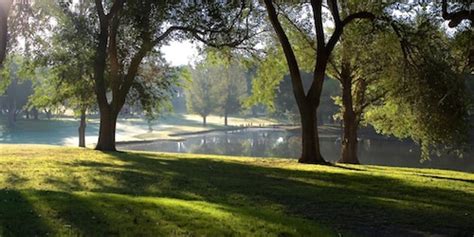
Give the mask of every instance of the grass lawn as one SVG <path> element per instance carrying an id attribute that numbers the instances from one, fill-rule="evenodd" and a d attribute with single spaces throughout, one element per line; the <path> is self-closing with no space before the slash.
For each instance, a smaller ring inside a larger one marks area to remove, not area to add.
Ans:
<path id="1" fill-rule="evenodd" d="M 471 236 L 474 232 L 474 174 L 441 170 L 345 165 L 330 166 L 302 165 L 288 159 L 276 159 L 240 158 L 185 154 L 139 153 L 107 153 L 86 149 L 31 145 L 0 145 L 0 236 L 242 236 L 427 236 L 436 234 L 440 236 Z"/>

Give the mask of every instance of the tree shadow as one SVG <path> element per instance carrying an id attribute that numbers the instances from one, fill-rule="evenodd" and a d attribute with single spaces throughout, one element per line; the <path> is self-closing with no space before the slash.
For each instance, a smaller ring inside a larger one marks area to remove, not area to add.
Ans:
<path id="1" fill-rule="evenodd" d="M 427 235 L 468 236 L 473 233 L 472 218 L 474 211 L 474 195 L 470 192 L 434 186 L 422 186 L 391 177 L 373 175 L 370 170 L 336 165 L 327 169 L 341 168 L 341 172 L 326 172 L 322 170 L 293 170 L 282 168 L 261 166 L 232 159 L 225 161 L 209 158 L 177 158 L 171 154 L 155 154 L 120 152 L 106 152 L 107 158 L 101 161 L 73 160 L 66 164 L 72 170 L 81 170 L 81 177 L 68 177 L 52 174 L 45 178 L 57 191 L 34 191 L 36 204 L 47 210 L 52 210 L 63 220 L 56 220 L 84 235 L 119 235 L 122 231 L 138 231 L 140 225 L 150 225 L 150 232 L 134 232 L 138 235 L 146 235 L 154 233 L 166 235 L 209 235 L 205 228 L 213 230 L 214 235 L 231 235 L 247 227 L 244 222 L 237 222 L 235 228 L 223 224 L 219 219 L 233 213 L 250 220 L 289 229 L 297 225 L 296 232 L 282 232 L 282 236 L 289 235 L 309 236 L 315 230 L 302 228 L 318 223 L 329 228 L 365 236 L 420 236 Z M 293 218 L 303 218 L 310 222 L 301 224 L 302 219 L 281 219 L 281 215 Z M 192 203 L 202 207 L 195 209 L 185 203 Z M 229 224 L 236 217 L 228 217 Z M 173 201 L 176 205 L 166 205 Z M 449 180 L 457 183 L 462 180 Z M 179 231 L 174 234 L 171 229 Z M 213 211 L 202 212 L 208 209 Z"/>
<path id="2" fill-rule="evenodd" d="M 474 180 L 463 179 L 459 178 L 448 177 L 442 176 L 432 175 L 420 174 L 419 176 L 431 178 L 435 179 L 446 180 L 453 181 L 466 182 L 472 184 L 474 184 Z"/>
<path id="3" fill-rule="evenodd" d="M 88 193 L 82 192 L 76 193 L 52 191 L 25 190 L 21 193 L 0 193 L 0 197 L 14 200 L 15 204 L 28 203 L 23 197 L 34 200 L 35 207 L 0 204 L 0 211 L 8 213 L 0 218 L 0 234 L 8 236 L 121 236 L 125 234 L 129 236 L 233 236 L 237 234 L 245 236 L 254 235 L 263 237 L 267 234 L 265 230 L 274 228 L 282 236 L 299 236 L 315 234 L 319 236 L 333 236 L 335 233 L 325 228 L 294 218 L 275 218 L 274 213 L 263 210 L 252 210 L 202 202 L 191 202 L 178 199 L 162 198 L 132 197 L 125 195 L 106 193 Z M 244 229 L 252 222 L 257 222 L 263 225 L 275 225 L 262 229 Z M 21 212 L 6 209 L 15 208 Z M 54 228 L 49 228 L 50 224 Z"/>
<path id="4" fill-rule="evenodd" d="M 16 190 L 2 189 L 0 191 L 0 236 L 45 236 L 52 231 L 39 214 L 35 209 L 30 200 L 22 193 Z"/>
<path id="5" fill-rule="evenodd" d="M 107 169 L 108 164 L 90 164 L 103 175 L 114 178 L 120 185 L 112 187 L 102 184 L 97 191 L 139 195 L 163 196 L 187 200 L 201 200 L 228 206 L 239 206 L 253 203 L 262 208 L 269 208 L 273 205 L 278 205 L 286 212 L 320 222 L 338 229 L 349 230 L 364 234 L 376 233 L 384 235 L 416 235 L 420 233 L 437 234 L 460 234 L 473 232 L 474 228 L 470 226 L 470 215 L 474 214 L 472 202 L 474 195 L 460 191 L 444 189 L 440 187 L 428 187 L 413 185 L 394 178 L 370 175 L 361 169 L 336 165 L 335 167 L 349 170 L 343 173 L 334 173 L 315 171 L 298 171 L 279 168 L 254 166 L 237 162 L 224 162 L 210 159 L 186 158 L 176 159 L 169 155 L 156 155 L 132 153 L 107 153 L 126 163 L 120 170 Z"/>

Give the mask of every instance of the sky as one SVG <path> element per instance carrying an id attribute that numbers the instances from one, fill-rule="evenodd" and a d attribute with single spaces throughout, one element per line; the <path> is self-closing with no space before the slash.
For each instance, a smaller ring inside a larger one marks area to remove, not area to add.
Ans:
<path id="1" fill-rule="evenodd" d="M 198 52 L 196 44 L 186 40 L 184 41 L 172 41 L 167 45 L 161 47 L 161 51 L 164 53 L 164 57 L 171 66 L 179 66 L 191 64 L 198 56 Z"/>

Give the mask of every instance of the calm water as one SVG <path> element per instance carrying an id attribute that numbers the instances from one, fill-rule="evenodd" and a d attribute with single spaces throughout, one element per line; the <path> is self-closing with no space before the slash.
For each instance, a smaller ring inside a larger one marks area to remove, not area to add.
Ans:
<path id="1" fill-rule="evenodd" d="M 127 144 L 118 145 L 120 149 L 169 152 L 211 154 L 242 156 L 263 157 L 278 157 L 295 158 L 299 156 L 301 149 L 301 139 L 298 134 L 294 134 L 283 130 L 269 129 L 248 129 L 239 131 L 225 132 L 215 132 L 199 135 L 185 136 L 186 140 L 178 142 L 174 141 L 161 141 L 145 143 Z M 420 164 L 420 151 L 416 144 L 385 139 L 370 140 L 366 139 L 359 142 L 359 160 L 364 164 L 413 167 L 434 168 L 438 168 L 458 170 L 474 172 L 474 158 L 472 154 L 466 154 L 462 159 L 450 156 L 432 157 L 432 161 L 426 161 Z M 340 155 L 340 142 L 336 141 L 336 137 L 323 138 L 321 142 L 322 155 L 329 161 L 336 161 Z"/>

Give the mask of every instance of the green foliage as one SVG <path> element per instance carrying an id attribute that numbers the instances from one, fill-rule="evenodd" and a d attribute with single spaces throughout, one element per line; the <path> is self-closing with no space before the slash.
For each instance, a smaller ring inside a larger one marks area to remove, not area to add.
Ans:
<path id="1" fill-rule="evenodd" d="M 247 95 L 246 69 L 240 61 L 237 55 L 221 54 L 217 54 L 209 52 L 206 59 L 212 67 L 217 67 L 216 74 L 210 76 L 217 78 L 216 84 L 216 88 L 219 92 L 217 96 L 218 105 L 217 112 L 225 116 L 232 114 L 237 114 L 240 110 L 243 102 Z"/>
<path id="2" fill-rule="evenodd" d="M 275 100 L 277 96 L 280 84 L 289 70 L 281 46 L 278 42 L 275 35 L 272 35 L 266 44 L 265 51 L 265 56 L 254 61 L 257 66 L 257 71 L 255 77 L 252 82 L 252 95 L 245 101 L 244 105 L 248 108 L 254 105 L 261 104 L 265 105 L 270 111 L 275 111 Z M 308 40 L 309 35 L 304 35 L 297 29 L 286 19 L 282 19 L 282 24 L 285 29 L 289 39 L 292 44 L 300 69 L 304 71 L 311 72 L 315 62 L 315 51 L 313 48 L 313 43 Z"/>
<path id="3" fill-rule="evenodd" d="M 223 93 L 217 90 L 217 81 L 220 79 L 216 77 L 219 71 L 219 67 L 211 65 L 205 62 L 200 62 L 202 63 L 197 64 L 194 68 L 190 69 L 191 81 L 187 86 L 186 99 L 187 106 L 189 111 L 199 114 L 203 117 L 207 116 L 216 110 L 218 105 L 218 93 Z"/>
<path id="4" fill-rule="evenodd" d="M 454 151 L 458 153 L 467 145 L 469 126 L 467 112 L 467 97 L 463 72 L 458 70 L 460 61 L 455 59 L 449 45 L 449 40 L 429 16 L 425 15 L 419 15 L 412 24 L 411 31 L 407 36 L 409 36 L 410 48 L 407 61 L 402 57 L 394 58 L 391 74 L 387 78 L 384 85 L 389 91 L 383 105 L 372 110 L 367 113 L 368 120 L 381 132 L 403 138 L 408 137 L 420 143 L 422 147 L 422 159 L 429 159 L 430 149 L 438 152 L 445 151 Z M 409 23 L 404 27 L 411 27 Z"/>
<path id="5" fill-rule="evenodd" d="M 254 105 L 261 104 L 265 105 L 271 112 L 275 110 L 274 100 L 276 96 L 276 91 L 283 77 L 288 70 L 282 54 L 280 50 L 273 49 L 269 48 L 267 51 L 267 56 L 258 63 L 258 67 L 256 75 L 252 82 L 252 94 L 244 103 L 245 107 L 249 108 Z"/>
<path id="6" fill-rule="evenodd" d="M 145 112 L 146 119 L 156 119 L 158 115 L 162 114 L 163 111 L 171 111 L 171 99 L 174 93 L 174 87 L 180 84 L 179 79 L 182 74 L 178 69 L 169 67 L 164 60 L 164 59 L 158 56 L 154 58 L 149 56 L 149 60 L 143 63 L 139 70 L 127 98 L 127 103 L 132 104 L 139 102 L 143 111 Z"/>
<path id="7" fill-rule="evenodd" d="M 219 113 L 225 116 L 239 112 L 243 101 L 247 95 L 247 90 L 246 71 L 236 55 L 233 55 L 229 52 L 217 52 L 212 50 L 208 50 L 205 59 L 195 66 L 191 71 L 191 80 L 187 89 L 187 104 L 190 111 L 197 113 L 204 117 L 212 113 Z"/>
<path id="8" fill-rule="evenodd" d="M 83 11 L 89 5 L 83 2 L 79 3 L 78 8 L 85 8 L 74 14 L 70 14 L 65 9 L 61 10 L 61 7 L 66 7 L 60 4 L 52 4 L 48 6 L 55 10 L 49 10 L 51 15 L 56 19 L 57 23 L 52 29 L 53 33 L 50 38 L 46 38 L 48 45 L 43 46 L 41 54 L 36 56 L 32 71 L 34 72 L 36 78 L 35 83 L 35 93 L 30 99 L 30 107 L 41 108 L 57 108 L 64 107 L 73 109 L 76 114 L 84 113 L 95 105 L 94 85 L 92 79 L 94 49 L 94 45 L 92 33 L 88 31 L 88 25 L 91 21 Z"/>
<path id="9" fill-rule="evenodd" d="M 340 42 L 335 48 L 331 57 L 331 61 L 327 71 L 328 75 L 338 80 L 341 85 L 345 83 L 351 87 L 350 98 L 352 102 L 352 110 L 355 114 L 355 118 L 357 125 L 367 125 L 365 118 L 365 112 L 373 106 L 378 106 L 388 90 L 384 85 L 385 80 L 391 72 L 394 62 L 393 58 L 401 55 L 399 40 L 389 27 L 383 27 L 377 26 L 374 22 L 358 21 L 346 26 Z M 339 106 L 339 112 L 333 117 L 342 121 L 345 108 L 343 104 L 343 95 L 333 96 L 334 103 Z"/>
<path id="10" fill-rule="evenodd" d="M 6 111 L 7 110 L 11 113 L 17 114 L 26 107 L 29 98 L 32 93 L 32 76 L 29 71 L 25 69 L 27 66 L 27 61 L 25 61 L 23 57 L 16 55 L 9 55 L 4 62 L 0 74 L 2 81 L 0 85 L 0 95 L 2 95 L 0 101 L 0 108 Z"/>

